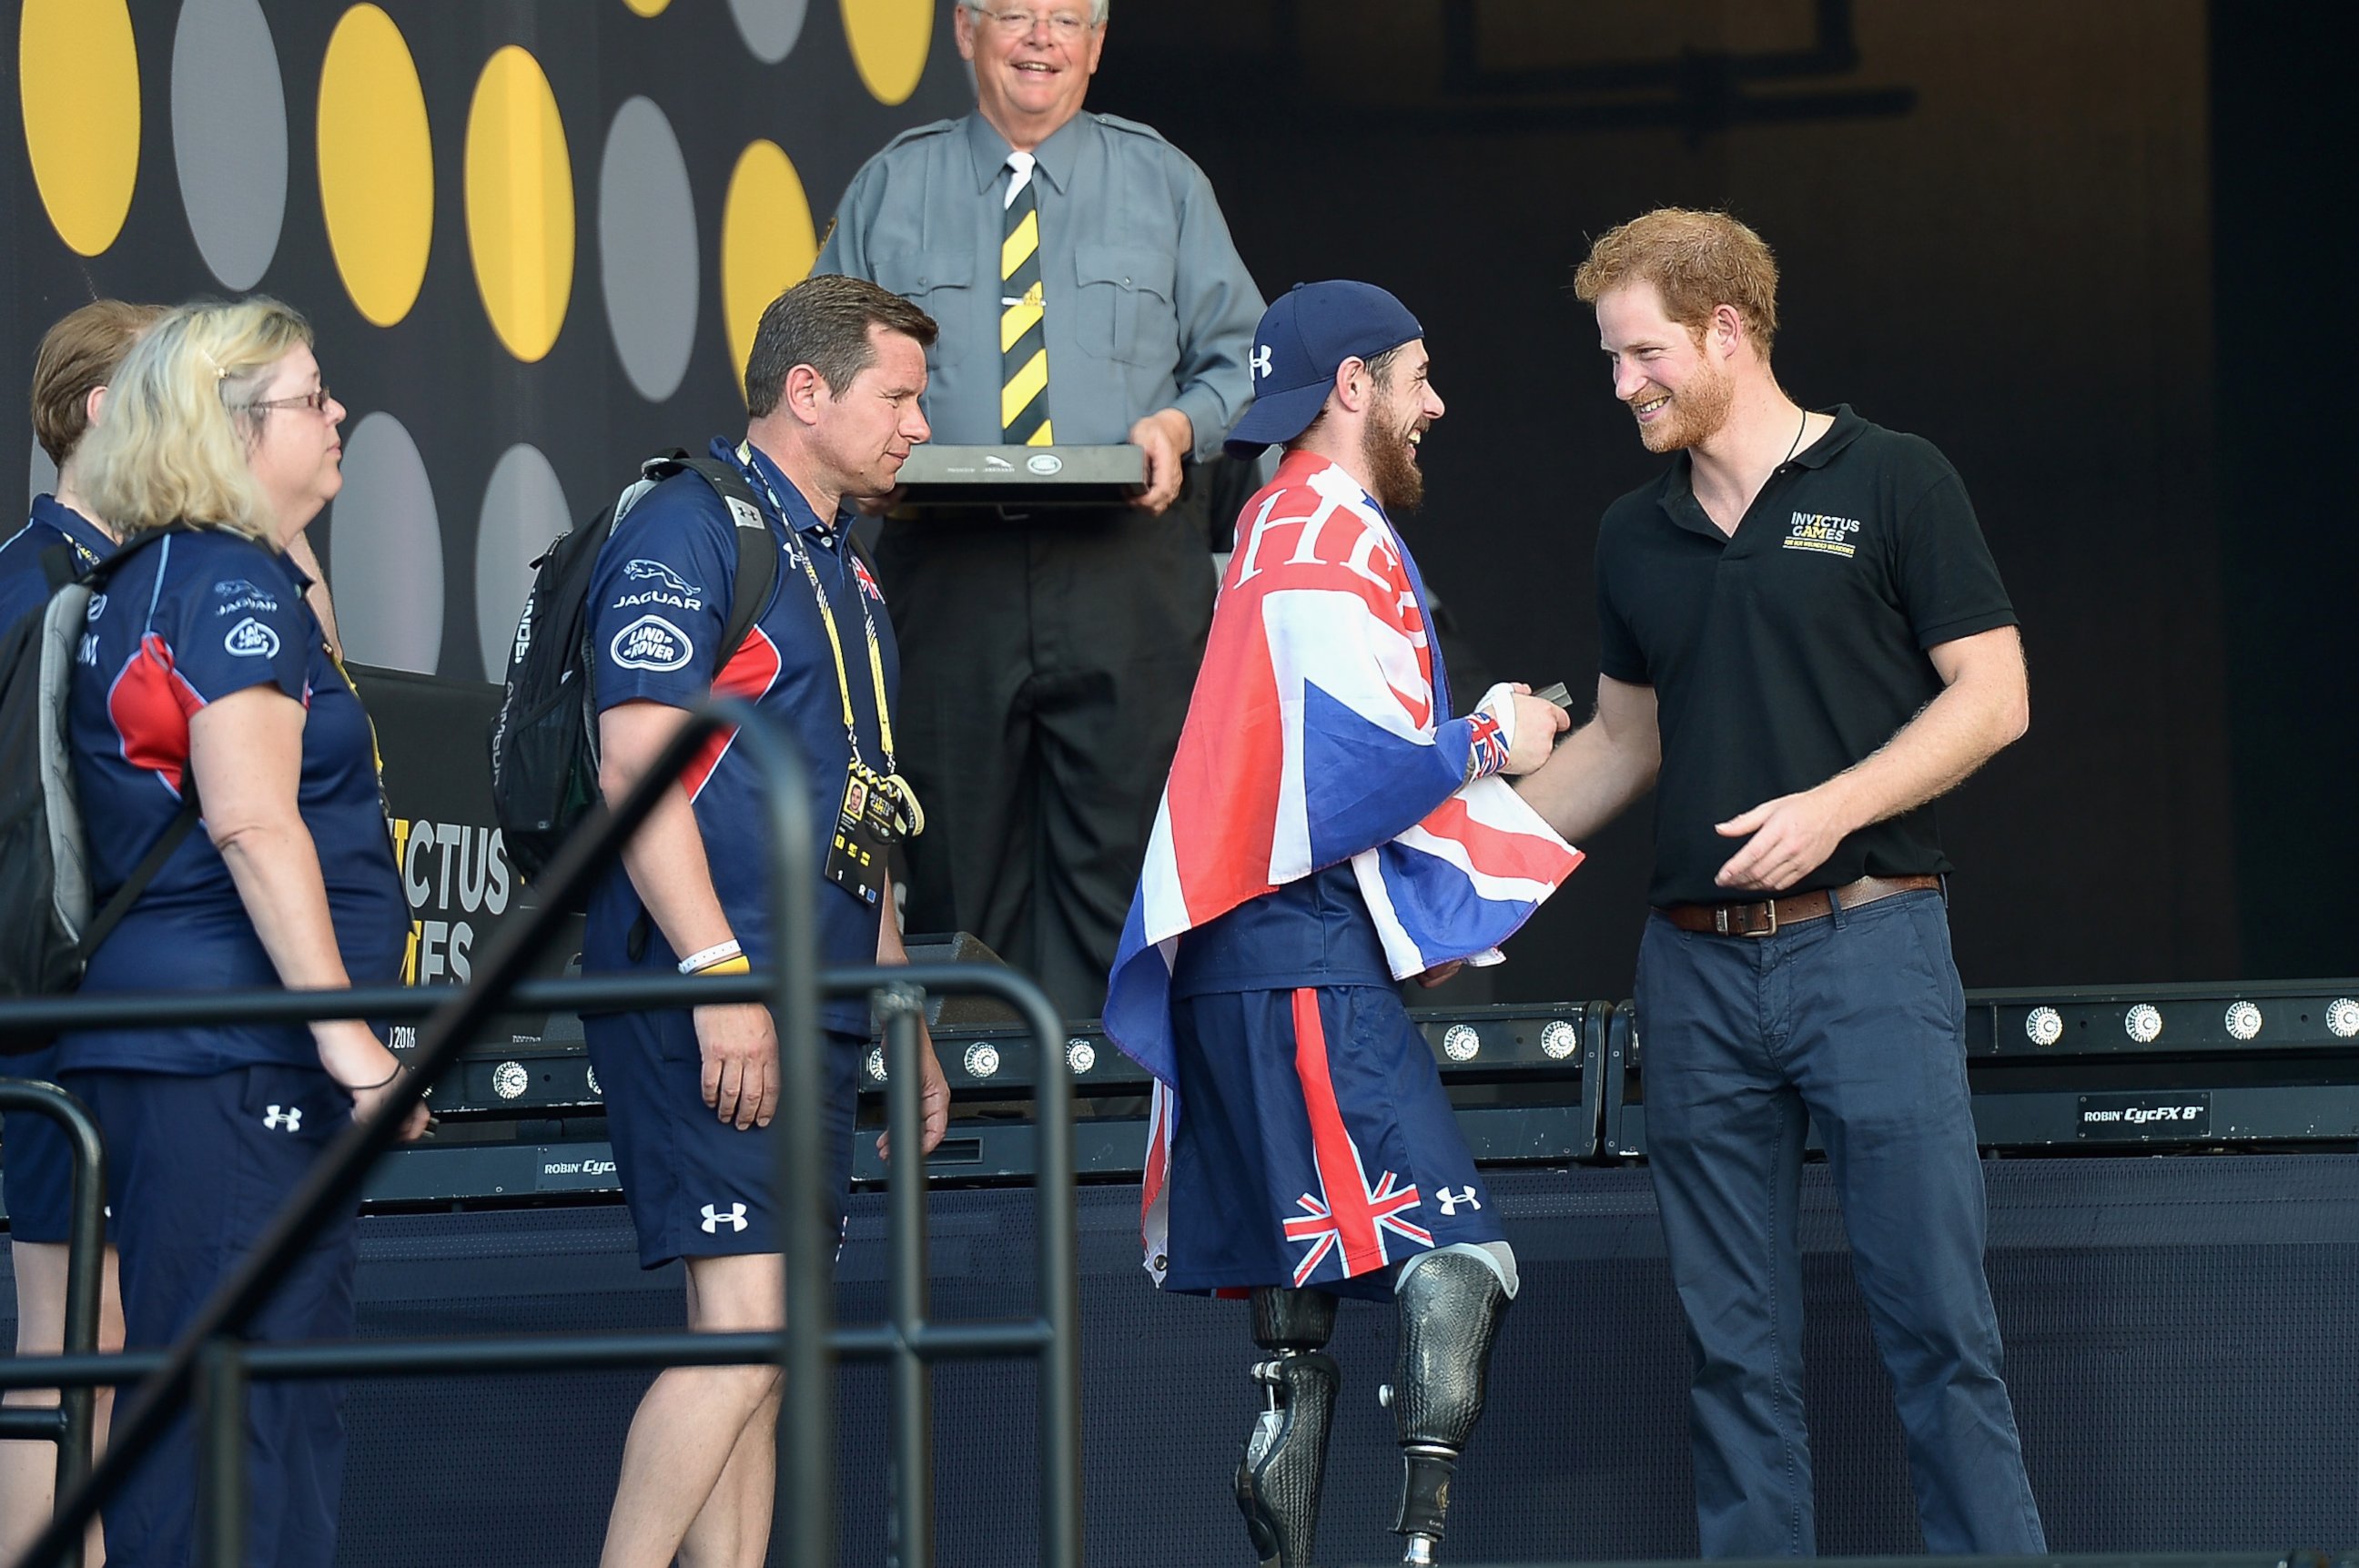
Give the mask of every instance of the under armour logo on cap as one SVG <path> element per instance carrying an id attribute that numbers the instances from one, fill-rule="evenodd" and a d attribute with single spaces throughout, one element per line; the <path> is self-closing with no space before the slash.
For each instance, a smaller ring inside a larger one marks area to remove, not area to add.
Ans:
<path id="1" fill-rule="evenodd" d="M 726 1213 L 721 1211 L 716 1204 L 709 1203 L 702 1206 L 701 1230 L 707 1234 L 717 1234 L 721 1225 L 727 1225 L 733 1232 L 741 1232 L 747 1227 L 747 1205 L 742 1202 L 732 1203 Z"/>
<path id="2" fill-rule="evenodd" d="M 1424 336 L 1422 327 L 1396 297 L 1382 289 L 1364 282 L 1336 280 L 1299 285 L 1270 305 L 1256 330 L 1250 365 L 1255 399 L 1226 439 L 1230 456 L 1250 460 L 1270 444 L 1291 441 L 1318 419 L 1339 367 L 1348 359 L 1372 360 L 1385 352 Z"/>
<path id="3" fill-rule="evenodd" d="M 303 1113 L 299 1106 L 289 1105 L 284 1106 L 275 1103 L 268 1105 L 263 1121 L 266 1127 L 271 1130 L 299 1131 Z"/>
<path id="4" fill-rule="evenodd" d="M 1455 1192 L 1446 1187 L 1440 1189 L 1438 1195 L 1440 1207 L 1445 1215 L 1454 1216 L 1462 1205 L 1479 1212 L 1484 1206 L 1477 1197 L 1475 1189 L 1470 1185 Z"/>

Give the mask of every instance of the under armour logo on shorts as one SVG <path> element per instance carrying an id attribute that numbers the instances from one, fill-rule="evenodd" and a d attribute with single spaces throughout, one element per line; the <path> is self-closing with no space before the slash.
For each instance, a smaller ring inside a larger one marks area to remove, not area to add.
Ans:
<path id="1" fill-rule="evenodd" d="M 299 1131 L 303 1114 L 299 1106 L 271 1104 L 266 1108 L 266 1114 L 263 1119 L 265 1127 L 271 1130 Z"/>
<path id="2" fill-rule="evenodd" d="M 1438 1196 L 1442 1212 L 1447 1216 L 1454 1216 L 1462 1204 L 1474 1211 L 1480 1211 L 1483 1205 L 1477 1197 L 1475 1190 L 1470 1185 L 1456 1192 L 1445 1187 L 1440 1190 Z"/>
<path id="3" fill-rule="evenodd" d="M 747 1228 L 746 1205 L 744 1202 L 732 1203 L 725 1214 L 714 1204 L 709 1203 L 701 1207 L 701 1230 L 707 1234 L 717 1234 L 719 1227 L 725 1225 L 734 1232 L 741 1232 Z"/>

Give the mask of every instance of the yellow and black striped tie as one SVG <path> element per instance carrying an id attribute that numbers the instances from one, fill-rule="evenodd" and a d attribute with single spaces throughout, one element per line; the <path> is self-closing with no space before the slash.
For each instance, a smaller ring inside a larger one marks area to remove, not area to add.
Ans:
<path id="1" fill-rule="evenodd" d="M 1004 439 L 1007 443 L 1043 446 L 1054 442 L 1047 395 L 1048 365 L 1043 322 L 1044 314 L 1033 155 L 1021 151 L 1010 153 L 1001 261 L 1003 386 L 1001 401 Z"/>

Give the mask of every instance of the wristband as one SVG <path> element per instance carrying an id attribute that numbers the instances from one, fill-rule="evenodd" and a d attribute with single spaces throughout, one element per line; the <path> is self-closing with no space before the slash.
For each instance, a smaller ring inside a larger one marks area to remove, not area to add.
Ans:
<path id="1" fill-rule="evenodd" d="M 717 960 L 701 968 L 691 972 L 694 975 L 732 975 L 750 973 L 750 962 L 741 953 Z"/>
<path id="2" fill-rule="evenodd" d="M 357 1085 L 344 1084 L 340 1082 L 338 1086 L 352 1094 L 371 1092 L 391 1085 L 406 1070 L 406 1066 L 397 1058 L 393 1068 L 385 1078 L 372 1083 Z"/>
<path id="3" fill-rule="evenodd" d="M 692 975 L 709 971 L 723 961 L 740 959 L 740 973 L 745 968 L 741 944 L 734 938 L 682 958 L 677 965 L 680 975 Z"/>

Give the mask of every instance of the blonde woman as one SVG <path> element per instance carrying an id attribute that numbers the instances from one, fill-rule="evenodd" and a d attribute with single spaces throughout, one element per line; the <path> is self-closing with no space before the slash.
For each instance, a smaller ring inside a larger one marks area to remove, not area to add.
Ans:
<path id="1" fill-rule="evenodd" d="M 368 720 L 330 653 L 287 548 L 341 486 L 340 407 L 322 384 L 307 322 L 283 304 L 259 299 L 179 308 L 155 322 L 116 370 L 103 421 L 82 450 L 82 490 L 125 541 L 91 616 L 71 703 L 71 732 L 97 898 L 103 901 L 168 835 L 181 835 L 144 892 L 92 956 L 83 991 L 386 984 L 396 978 L 408 917 L 384 833 Z M 361 1020 L 80 1032 L 60 1041 L 60 1080 L 92 1108 L 106 1139 L 128 1344 L 168 1344 L 238 1262 L 317 1156 L 353 1115 L 373 1113 L 399 1076 L 399 1063 Z M 331 1563 L 343 1454 L 339 1386 L 285 1380 L 255 1384 L 249 1399 L 250 1563 Z M 104 1513 L 108 1550 L 116 1565 L 183 1562 L 191 1543 L 195 1471 L 186 1429 L 159 1447 Z M 259 1339 L 333 1339 L 352 1333 L 354 1237 L 351 1215 L 319 1236 L 248 1328 Z"/>

